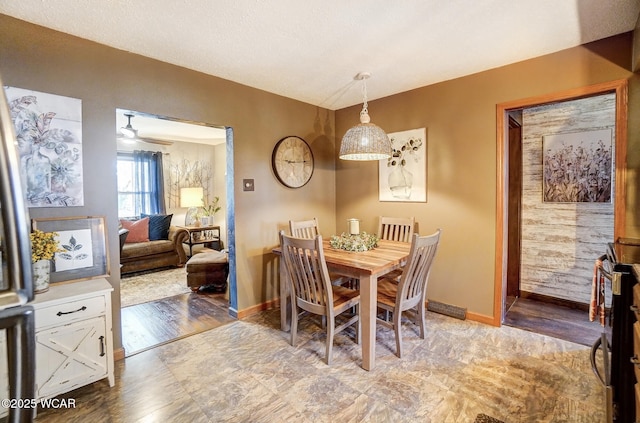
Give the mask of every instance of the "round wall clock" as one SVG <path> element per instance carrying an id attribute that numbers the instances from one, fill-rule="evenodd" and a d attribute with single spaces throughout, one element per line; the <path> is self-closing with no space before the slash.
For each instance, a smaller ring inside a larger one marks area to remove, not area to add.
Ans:
<path id="1" fill-rule="evenodd" d="M 278 180 L 287 187 L 294 188 L 299 188 L 305 185 L 311 179 L 314 168 L 314 160 L 312 152 L 308 144 L 302 138 L 295 136 L 287 136 L 279 141 L 274 148 L 272 155 L 272 164 L 273 170 Z"/>

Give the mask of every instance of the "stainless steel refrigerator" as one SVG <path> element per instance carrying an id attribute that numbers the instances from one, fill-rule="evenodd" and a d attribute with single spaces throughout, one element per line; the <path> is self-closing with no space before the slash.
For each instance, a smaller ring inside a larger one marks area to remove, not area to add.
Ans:
<path id="1" fill-rule="evenodd" d="M 34 298 L 31 261 L 30 230 L 30 222 L 20 175 L 16 138 L 2 80 L 0 80 L 0 135 L 0 336 L 6 336 L 6 357 L 0 357 L 0 362 L 7 361 L 7 378 L 0 376 L 0 384 L 9 386 L 0 386 L 0 392 L 9 396 L 2 399 L 2 407 L 8 410 L 8 422 L 31 422 L 35 412 L 32 401 L 35 397 L 35 322 L 33 309 L 29 304 Z"/>

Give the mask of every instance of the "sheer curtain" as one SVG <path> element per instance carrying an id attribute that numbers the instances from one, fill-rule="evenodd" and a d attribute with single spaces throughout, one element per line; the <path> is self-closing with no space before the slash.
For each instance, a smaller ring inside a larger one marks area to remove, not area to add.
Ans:
<path id="1" fill-rule="evenodd" d="M 141 213 L 152 214 L 165 214 L 164 188 L 162 152 L 156 152 L 135 150 L 133 153 L 134 167 L 134 191 L 138 193 L 138 201 L 135 202 L 135 212 L 138 217 Z"/>

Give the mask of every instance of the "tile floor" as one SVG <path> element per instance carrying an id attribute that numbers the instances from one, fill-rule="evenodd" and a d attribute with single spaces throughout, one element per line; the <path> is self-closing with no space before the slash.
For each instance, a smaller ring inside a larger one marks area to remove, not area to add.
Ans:
<path id="1" fill-rule="evenodd" d="M 360 349 L 347 334 L 337 334 L 334 346 L 334 364 L 329 367 L 324 363 L 324 338 L 316 322 L 309 319 L 302 320 L 297 347 L 288 345 L 289 335 L 279 330 L 279 310 L 272 310 L 135 355 L 116 363 L 116 386 L 110 389 L 104 380 L 62 396 L 75 399 L 77 408 L 65 410 L 40 410 L 37 422 L 234 422 L 473 422 L 480 412 L 507 422 L 604 422 L 604 394 L 590 368 L 588 347 L 506 326 L 498 328 L 427 312 L 428 332 L 425 340 L 418 339 L 416 327 L 409 323 L 404 325 L 405 358 L 399 359 L 394 355 L 393 331 L 378 327 L 377 368 L 369 373 L 360 367 Z"/>

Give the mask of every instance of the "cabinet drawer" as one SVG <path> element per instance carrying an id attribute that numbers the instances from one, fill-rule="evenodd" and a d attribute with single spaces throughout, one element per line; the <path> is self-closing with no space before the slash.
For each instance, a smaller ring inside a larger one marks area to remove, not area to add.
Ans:
<path id="1" fill-rule="evenodd" d="M 97 297 L 88 298 L 48 307 L 36 310 L 35 319 L 36 330 L 43 327 L 65 324 L 79 320 L 102 315 L 106 313 L 105 296 L 95 296 Z"/>

